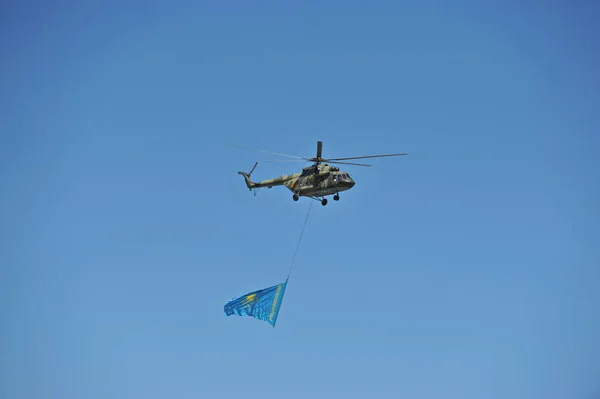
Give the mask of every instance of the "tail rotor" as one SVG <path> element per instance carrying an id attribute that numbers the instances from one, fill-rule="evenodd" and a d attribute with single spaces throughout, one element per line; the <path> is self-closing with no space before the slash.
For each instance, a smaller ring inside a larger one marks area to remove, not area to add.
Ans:
<path id="1" fill-rule="evenodd" d="M 258 164 L 258 162 L 256 162 L 253 167 L 250 171 L 249 173 L 248 171 L 248 173 L 249 178 L 257 166 Z"/>
<path id="2" fill-rule="evenodd" d="M 254 187 L 255 189 L 254 184 L 250 179 L 251 175 L 257 166 L 258 164 L 258 162 L 256 162 L 251 170 L 247 173 L 242 171 L 238 171 L 238 174 L 242 175 L 244 177 L 247 187 L 251 192 Z"/>

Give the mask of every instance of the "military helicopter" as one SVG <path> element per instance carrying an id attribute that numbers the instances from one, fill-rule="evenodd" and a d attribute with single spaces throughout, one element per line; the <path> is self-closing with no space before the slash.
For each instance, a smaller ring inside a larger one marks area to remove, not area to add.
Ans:
<path id="1" fill-rule="evenodd" d="M 317 148 L 316 157 L 307 158 L 232 145 L 228 146 L 293 158 L 295 160 L 275 160 L 269 162 L 312 162 L 313 164 L 303 168 L 301 172 L 295 173 L 257 182 L 251 181 L 251 175 L 258 164 L 258 161 L 249 172 L 237 172 L 244 177 L 246 185 L 250 191 L 258 189 L 264 187 L 270 188 L 283 185 L 293 192 L 293 201 L 298 201 L 300 197 L 307 197 L 319 201 L 324 207 L 328 202 L 326 196 L 333 195 L 333 200 L 338 201 L 340 198 L 339 193 L 350 189 L 356 185 L 349 173 L 329 164 L 342 164 L 360 166 L 372 166 L 368 164 L 343 162 L 347 160 L 408 155 L 408 153 L 388 154 L 326 159 L 322 157 L 322 142 L 317 140 Z"/>

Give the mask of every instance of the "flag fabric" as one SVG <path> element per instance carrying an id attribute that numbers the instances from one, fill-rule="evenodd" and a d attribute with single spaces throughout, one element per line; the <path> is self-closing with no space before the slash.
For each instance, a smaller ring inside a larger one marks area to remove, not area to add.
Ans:
<path id="1" fill-rule="evenodd" d="M 276 323 L 281 304 L 288 280 L 283 283 L 267 288 L 252 292 L 231 300 L 224 307 L 224 312 L 226 316 L 234 315 L 243 316 L 250 316 L 260 320 L 266 321 L 274 327 Z"/>

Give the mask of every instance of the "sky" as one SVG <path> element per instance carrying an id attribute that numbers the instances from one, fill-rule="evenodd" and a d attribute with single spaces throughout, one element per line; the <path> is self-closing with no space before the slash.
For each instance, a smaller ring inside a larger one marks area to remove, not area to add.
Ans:
<path id="1" fill-rule="evenodd" d="M 79 2 L 5 1 L 0 18 L 0 314 L 0 397 L 7 399 L 230 398 L 592 399 L 600 397 L 600 247 L 600 169 L 596 150 L 600 147 L 600 54 L 597 43 L 600 6 L 590 1 L 568 2 L 354 1 L 255 2 L 139 1 Z M 294 203 L 291 192 L 282 187 L 250 193 L 237 173 L 259 163 L 252 176 L 257 181 L 297 171 L 308 164 L 263 162 L 281 158 L 228 147 L 227 143 L 306 157 L 315 156 L 317 140 L 323 141 L 323 157 L 343 157 L 409 151 L 409 157 L 373 159 L 373 167 L 346 167 L 357 185 L 324 207 L 307 198 Z M 251 317 L 225 316 L 222 307 L 232 298 L 285 281 L 310 203 L 309 217 L 275 328 Z"/>

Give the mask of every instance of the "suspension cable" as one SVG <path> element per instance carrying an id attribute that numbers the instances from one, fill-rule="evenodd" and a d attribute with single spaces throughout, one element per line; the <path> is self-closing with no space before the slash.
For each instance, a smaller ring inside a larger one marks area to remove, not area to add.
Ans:
<path id="1" fill-rule="evenodd" d="M 286 281 L 289 280 L 289 277 L 293 268 L 295 260 L 304 232 L 310 213 L 311 208 L 313 204 L 311 200 L 309 206 L 307 213 L 301 232 L 293 258 L 290 267 Z"/>

